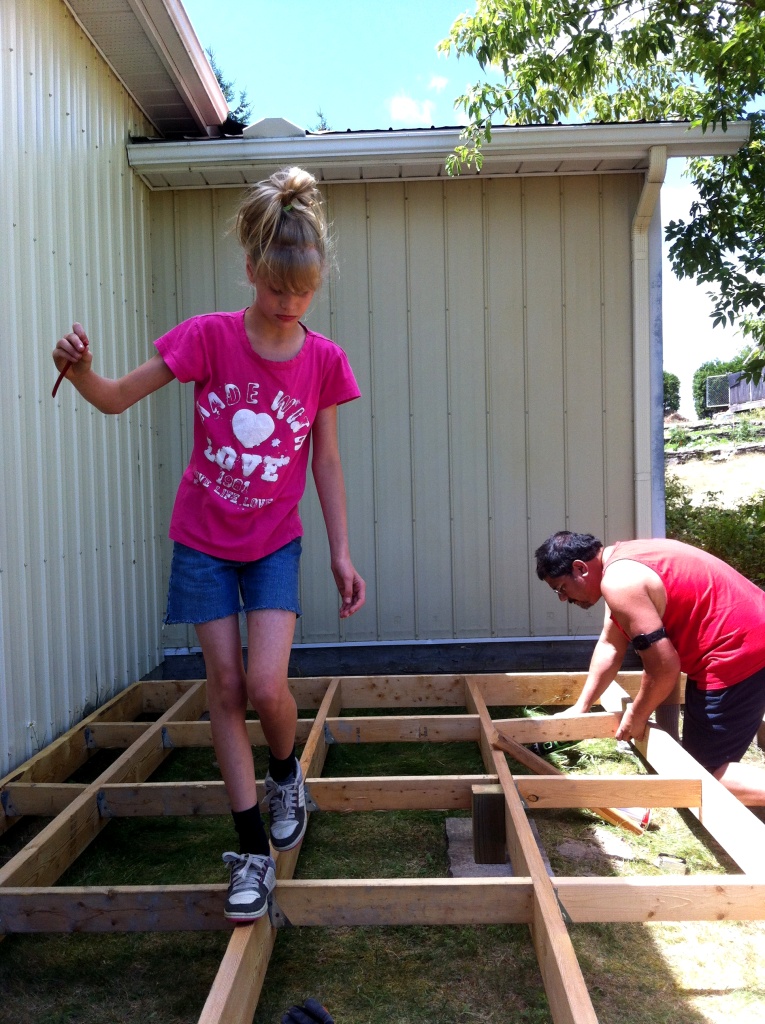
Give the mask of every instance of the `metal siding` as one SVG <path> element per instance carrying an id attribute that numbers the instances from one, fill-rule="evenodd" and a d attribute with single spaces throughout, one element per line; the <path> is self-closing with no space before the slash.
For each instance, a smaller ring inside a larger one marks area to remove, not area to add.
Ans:
<path id="1" fill-rule="evenodd" d="M 552 600 L 533 572 L 533 550 L 548 534 L 561 527 L 601 530 L 616 522 L 623 537 L 632 529 L 630 225 L 642 178 L 593 176 L 575 178 L 327 185 L 328 208 L 337 241 L 337 263 L 309 315 L 308 322 L 346 348 L 364 397 L 339 410 L 340 443 L 347 486 L 352 556 L 369 586 L 367 608 L 350 620 L 339 624 L 322 517 L 311 483 L 301 508 L 306 531 L 302 576 L 303 611 L 295 639 L 302 643 L 592 633 L 595 620 Z M 236 308 L 250 300 L 236 241 L 225 232 L 240 196 L 238 191 L 154 194 L 155 317 L 164 316 L 161 330 L 203 308 Z M 175 402 L 165 421 L 172 438 L 173 473 L 163 470 L 163 520 L 168 519 L 177 480 L 185 464 L 191 423 L 188 405 Z M 177 284 L 165 268 L 177 261 Z M 178 646 L 195 642 L 186 632 Z"/>
<path id="2" fill-rule="evenodd" d="M 600 201 L 597 179 L 572 177 L 562 180 L 563 274 L 565 320 L 565 399 L 566 506 L 558 528 L 568 528 L 602 537 L 604 517 L 604 441 L 602 429 L 604 402 L 602 371 L 603 331 L 601 300 L 602 296 L 602 265 Z M 601 631 L 602 607 L 586 611 L 569 604 L 569 632 L 576 634 L 596 634 Z M 543 596 L 553 599 L 545 590 Z"/>
<path id="3" fill-rule="evenodd" d="M 99 703 L 153 667 L 160 658 L 158 595 L 161 587 L 154 508 L 154 463 L 151 404 L 110 422 L 79 399 L 65 381 L 54 403 L 49 392 L 56 375 L 49 355 L 57 337 L 77 318 L 86 324 L 99 370 L 109 373 L 144 358 L 148 316 L 146 188 L 126 166 L 126 135 L 147 130 L 127 97 L 61 2 L 0 4 L 0 35 L 4 56 L 0 71 L 3 126 L 0 160 L 5 185 L 0 200 L 4 337 L 10 338 L 0 382 L 4 443 L 0 464 L 3 498 L 0 562 L 0 755 L 6 771 L 80 718 L 87 707 Z"/>
<path id="4" fill-rule="evenodd" d="M 371 310 L 371 392 L 370 412 L 373 418 L 373 440 L 376 562 L 378 575 L 372 583 L 376 590 L 379 639 L 391 640 L 412 638 L 415 632 L 412 451 L 407 274 L 406 221 L 403 185 L 384 184 L 367 187 Z"/>
<path id="5" fill-rule="evenodd" d="M 604 176 L 602 180 L 602 220 L 603 250 L 607 257 L 603 262 L 603 337 L 602 354 L 605 408 L 602 431 L 604 440 L 605 463 L 604 543 L 635 536 L 634 475 L 632 357 L 632 304 L 630 230 L 642 185 L 642 176 L 636 175 L 627 178 Z"/>
<path id="6" fill-rule="evenodd" d="M 409 257 L 408 284 L 411 341 L 410 362 L 411 381 L 414 526 L 414 582 L 416 597 L 416 638 L 451 638 L 455 636 L 453 598 L 451 502 L 449 464 L 449 415 L 444 398 L 448 390 L 448 375 L 445 230 L 443 185 L 411 183 L 406 186 L 406 201 Z"/>
<path id="7" fill-rule="evenodd" d="M 482 183 L 478 181 L 455 182 L 446 192 L 447 224 L 447 298 L 448 378 L 446 398 L 449 422 L 450 478 L 452 514 L 453 589 L 456 636 L 484 636 L 490 621 L 491 568 L 488 541 L 487 396 L 485 277 Z"/>
<path id="8" fill-rule="evenodd" d="M 552 178 L 524 181 L 524 260 L 526 272 L 526 341 L 527 347 L 528 465 L 530 547 L 532 551 L 551 533 L 565 526 L 566 494 L 565 423 L 565 369 L 562 267 L 561 180 Z M 566 610 L 532 580 L 530 591 L 531 635 L 558 635 L 567 632 Z"/>
<path id="9" fill-rule="evenodd" d="M 377 571 L 375 538 L 374 467 L 371 457 L 374 424 L 371 416 L 372 386 L 371 315 L 370 273 L 368 254 L 369 244 L 367 226 L 366 188 L 361 184 L 328 189 L 328 211 L 336 239 L 336 267 L 330 276 L 328 287 L 332 314 L 331 337 L 341 345 L 348 355 L 362 395 L 360 399 L 341 407 L 338 414 L 340 449 L 347 490 L 350 550 L 355 566 L 367 583 L 367 601 L 363 611 L 342 623 L 342 637 L 348 641 L 370 641 L 378 638 L 376 585 Z M 312 642 L 314 609 L 307 605 L 301 623 L 301 642 Z M 304 552 L 304 571 L 308 566 L 316 573 L 328 574 L 326 560 L 320 564 L 307 546 Z M 334 620 L 336 632 L 338 619 L 335 612 Z"/>
<path id="10" fill-rule="evenodd" d="M 490 422 L 488 453 L 491 485 L 490 530 L 490 557 L 492 565 L 492 636 L 528 635 L 530 631 L 528 586 L 519 586 L 517 581 L 527 579 L 531 557 L 528 523 L 527 451 L 526 352 L 525 339 L 522 195 L 521 182 L 494 179 L 485 183 L 485 218 L 487 237 L 487 345 Z"/>

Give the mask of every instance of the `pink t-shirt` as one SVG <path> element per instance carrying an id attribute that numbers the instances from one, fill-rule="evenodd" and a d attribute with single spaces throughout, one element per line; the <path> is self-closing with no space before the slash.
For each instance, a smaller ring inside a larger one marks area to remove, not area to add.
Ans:
<path id="1" fill-rule="evenodd" d="M 157 350 L 180 382 L 194 381 L 195 417 L 193 449 L 177 493 L 169 531 L 170 538 L 212 556 L 235 561 L 250 561 L 261 558 L 303 534 L 297 507 L 305 488 L 310 431 L 318 411 L 357 398 L 361 394 L 344 352 L 336 343 L 309 330 L 298 356 L 283 362 L 264 359 L 254 352 L 246 335 L 243 311 L 199 315 L 178 325 L 155 342 Z"/>
<path id="2" fill-rule="evenodd" d="M 674 540 L 647 539 L 617 543 L 603 569 L 617 561 L 627 559 L 646 565 L 659 575 L 665 587 L 667 599 L 663 625 L 680 658 L 681 669 L 703 689 L 722 689 L 742 681 L 765 667 L 765 593 L 726 563 L 702 550 Z"/>

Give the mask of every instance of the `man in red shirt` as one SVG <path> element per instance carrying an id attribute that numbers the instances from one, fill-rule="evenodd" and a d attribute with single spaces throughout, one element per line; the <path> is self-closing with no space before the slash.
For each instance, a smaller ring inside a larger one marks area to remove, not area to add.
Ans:
<path id="1" fill-rule="evenodd" d="M 537 573 L 563 601 L 588 609 L 602 597 L 607 601 L 604 628 L 594 650 L 583 692 L 568 714 L 586 713 L 615 678 L 630 642 L 642 659 L 644 672 L 638 695 L 621 719 L 617 739 L 643 738 L 648 718 L 673 690 L 680 671 L 687 673 L 683 747 L 746 805 L 765 805 L 765 772 L 755 766 L 739 764 L 765 715 L 765 593 L 723 561 L 695 547 L 671 540 L 657 539 L 620 542 L 605 547 L 595 536 L 562 531 L 547 539 L 536 551 Z"/>

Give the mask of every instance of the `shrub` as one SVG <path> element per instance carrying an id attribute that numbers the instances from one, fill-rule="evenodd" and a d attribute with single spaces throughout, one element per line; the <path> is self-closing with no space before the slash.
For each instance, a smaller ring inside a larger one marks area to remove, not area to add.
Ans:
<path id="1" fill-rule="evenodd" d="M 680 381 L 678 376 L 667 371 L 663 371 L 664 399 L 663 397 L 664 413 L 665 416 L 678 411 L 680 406 Z"/>
<path id="2" fill-rule="evenodd" d="M 765 491 L 745 501 L 735 508 L 726 508 L 720 504 L 720 492 L 707 492 L 701 504 L 696 505 L 692 502 L 689 489 L 674 475 L 668 473 L 665 482 L 666 522 L 667 536 L 699 547 L 722 559 L 761 587 L 765 587 Z"/>
<path id="3" fill-rule="evenodd" d="M 688 430 L 681 426 L 674 426 L 668 433 L 665 444 L 666 448 L 678 449 L 687 446 L 691 439 L 691 435 Z"/>

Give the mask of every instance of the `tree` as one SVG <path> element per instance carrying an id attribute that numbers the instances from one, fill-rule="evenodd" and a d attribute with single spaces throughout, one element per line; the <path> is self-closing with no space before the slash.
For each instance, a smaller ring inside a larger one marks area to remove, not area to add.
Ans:
<path id="1" fill-rule="evenodd" d="M 680 380 L 676 375 L 664 370 L 663 374 L 664 412 L 665 416 L 678 411 L 680 406 Z"/>
<path id="2" fill-rule="evenodd" d="M 703 363 L 694 373 L 692 383 L 692 391 L 696 413 L 699 419 L 711 417 L 712 411 L 706 404 L 706 382 L 708 377 L 722 375 L 741 370 L 742 372 L 750 351 L 746 349 L 729 361 L 714 360 Z"/>
<path id="3" fill-rule="evenodd" d="M 453 174 L 466 164 L 480 165 L 482 144 L 491 140 L 492 117 L 507 123 L 553 123 L 565 118 L 589 121 L 686 120 L 700 127 L 725 129 L 734 120 L 748 118 L 751 125 L 750 143 L 733 156 L 690 160 L 687 170 L 699 193 L 687 219 L 668 224 L 669 255 L 675 274 L 712 286 L 713 323 L 737 323 L 754 347 L 743 374 L 755 380 L 765 373 L 765 161 L 765 110 L 758 108 L 765 90 L 765 3 L 761 0 L 599 0 L 477 0 L 475 13 L 460 16 L 439 49 L 474 56 L 484 71 L 501 77 L 476 84 L 456 100 L 470 119 L 448 167 Z"/>
<path id="4" fill-rule="evenodd" d="M 236 103 L 236 94 L 233 82 L 225 79 L 221 70 L 217 63 L 213 50 L 209 47 L 206 51 L 211 67 L 222 92 L 229 106 L 229 114 L 222 127 L 224 132 L 231 134 L 241 134 L 243 129 L 250 123 L 252 105 L 248 102 L 246 90 L 240 90 L 238 104 L 232 109 L 232 104 Z"/>
<path id="5" fill-rule="evenodd" d="M 314 126 L 309 128 L 310 131 L 315 133 L 331 131 L 332 129 L 325 116 L 321 108 L 316 111 L 317 122 Z"/>

